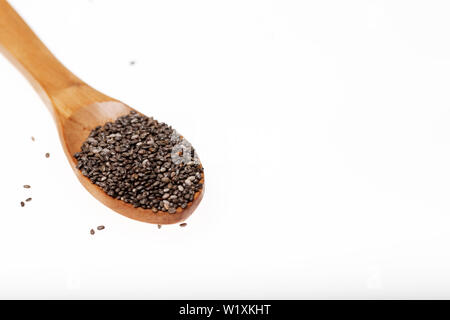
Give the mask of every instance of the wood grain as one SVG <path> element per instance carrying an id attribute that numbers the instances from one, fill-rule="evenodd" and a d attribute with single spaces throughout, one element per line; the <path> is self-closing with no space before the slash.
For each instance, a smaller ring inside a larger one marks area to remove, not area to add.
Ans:
<path id="1" fill-rule="evenodd" d="M 0 50 L 25 76 L 40 95 L 53 115 L 64 151 L 76 175 L 83 186 L 98 200 L 111 209 L 125 216 L 140 221 L 157 224 L 169 224 L 178 223 L 189 217 L 201 201 L 205 188 L 195 194 L 194 199 L 183 211 L 180 207 L 174 214 L 160 211 L 156 213 L 147 209 L 135 208 L 131 205 L 108 196 L 102 189 L 94 184 L 76 168 L 76 159 L 72 156 L 80 150 L 82 144 L 87 138 L 92 129 L 109 121 L 113 121 L 118 117 L 129 113 L 133 109 L 125 104 L 98 91 L 86 84 L 60 63 L 10 5 L 4 0 L 0 0 Z"/>

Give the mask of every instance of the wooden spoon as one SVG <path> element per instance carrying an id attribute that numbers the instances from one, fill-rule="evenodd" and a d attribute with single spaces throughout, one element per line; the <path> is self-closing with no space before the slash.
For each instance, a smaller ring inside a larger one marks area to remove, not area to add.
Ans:
<path id="1" fill-rule="evenodd" d="M 10 5 L 4 0 L 0 0 L 0 50 L 26 77 L 40 95 L 53 115 L 64 151 L 77 177 L 84 187 L 97 199 L 111 209 L 125 216 L 140 221 L 157 224 L 173 224 L 184 220 L 191 215 L 200 202 L 204 192 L 204 188 L 195 194 L 194 199 L 184 210 L 180 208 L 173 214 L 160 211 L 156 213 L 149 209 L 135 208 L 132 205 L 108 196 L 101 188 L 94 184 L 75 167 L 77 162 L 73 155 L 81 149 L 81 145 L 87 138 L 92 129 L 109 121 L 113 121 L 120 116 L 127 115 L 133 108 L 94 89 L 79 79 L 58 61 Z"/>

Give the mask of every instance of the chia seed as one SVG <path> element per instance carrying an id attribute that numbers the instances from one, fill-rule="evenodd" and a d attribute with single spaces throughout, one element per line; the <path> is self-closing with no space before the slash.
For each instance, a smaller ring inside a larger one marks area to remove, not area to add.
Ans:
<path id="1" fill-rule="evenodd" d="M 186 208 L 194 199 L 195 194 L 202 190 L 203 169 L 193 148 L 187 141 L 168 125 L 132 111 L 127 115 L 120 117 L 113 122 L 109 122 L 92 130 L 79 152 L 74 155 L 77 162 L 77 168 L 95 184 L 105 191 L 111 197 L 141 208 L 151 210 L 155 213 L 162 211 L 174 214 L 177 208 Z M 185 151 L 180 157 L 180 148 Z"/>

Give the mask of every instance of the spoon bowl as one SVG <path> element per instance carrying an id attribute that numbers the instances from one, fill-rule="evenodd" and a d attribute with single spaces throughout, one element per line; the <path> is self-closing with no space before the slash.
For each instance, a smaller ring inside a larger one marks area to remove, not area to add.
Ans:
<path id="1" fill-rule="evenodd" d="M 194 200 L 188 204 L 185 209 L 177 208 L 175 213 L 160 211 L 155 213 L 149 209 L 137 208 L 130 204 L 109 196 L 98 186 L 93 183 L 76 168 L 77 161 L 74 157 L 75 153 L 80 151 L 83 143 L 88 137 L 91 131 L 98 126 L 102 126 L 106 123 L 114 121 L 119 117 L 128 114 L 132 111 L 137 111 L 123 103 L 96 90 L 83 82 L 61 64 L 45 46 L 15 11 L 5 0 L 0 0 L 0 51 L 23 73 L 43 99 L 52 114 L 55 121 L 64 151 L 77 177 L 86 190 L 102 203 L 113 210 L 132 219 L 155 224 L 173 224 L 183 221 L 193 213 L 203 197 L 204 187 L 194 195 Z M 204 184 L 204 175 L 200 183 Z"/>
<path id="2" fill-rule="evenodd" d="M 184 220 L 191 215 L 202 199 L 203 193 L 203 189 L 194 195 L 194 201 L 188 204 L 185 209 L 178 208 L 176 212 L 172 214 L 167 212 L 159 211 L 155 214 L 152 210 L 140 208 L 136 208 L 132 205 L 123 201 L 108 196 L 101 188 L 94 184 L 86 177 L 76 167 L 77 162 L 73 155 L 80 150 L 83 143 L 88 137 L 89 134 L 96 126 L 103 125 L 107 122 L 113 121 L 119 117 L 130 113 L 130 111 L 137 111 L 119 101 L 105 101 L 95 103 L 79 109 L 62 123 L 60 134 L 64 142 L 63 146 L 72 167 L 79 180 L 86 189 L 98 200 L 111 209 L 121 214 L 133 219 L 145 222 L 160 224 L 168 224 L 177 223 Z"/>

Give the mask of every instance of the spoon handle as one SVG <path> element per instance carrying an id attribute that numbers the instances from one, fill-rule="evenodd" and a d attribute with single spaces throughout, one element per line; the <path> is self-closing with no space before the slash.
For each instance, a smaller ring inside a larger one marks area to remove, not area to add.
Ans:
<path id="1" fill-rule="evenodd" d="M 23 73 L 50 108 L 52 112 L 57 111 L 59 116 L 69 117 L 72 113 L 80 107 L 92 102 L 114 100 L 90 87 L 68 70 L 64 65 L 60 63 L 13 8 L 8 3 L 6 0 L 0 0 L 0 51 Z"/>

